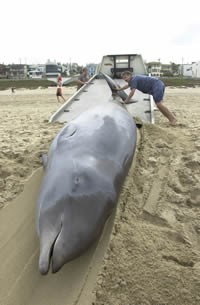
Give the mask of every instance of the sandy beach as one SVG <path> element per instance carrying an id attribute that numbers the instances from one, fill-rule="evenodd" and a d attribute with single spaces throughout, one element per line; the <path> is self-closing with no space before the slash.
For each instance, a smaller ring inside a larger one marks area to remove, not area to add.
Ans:
<path id="1" fill-rule="evenodd" d="M 56 111 L 61 104 L 58 103 L 55 94 L 55 88 L 49 88 L 47 89 L 23 90 L 18 89 L 15 94 L 11 94 L 11 90 L 0 91 L 0 118 L 1 122 L 0 151 L 0 188 L 1 192 L 0 203 L 1 206 L 15 197 L 18 193 L 22 191 L 25 180 L 29 177 L 33 170 L 41 166 L 39 155 L 42 153 L 47 152 L 49 145 L 62 125 L 58 123 L 53 124 L 49 124 L 48 120 L 52 114 Z M 63 88 L 63 96 L 67 99 L 77 90 L 73 87 Z"/>
<path id="2" fill-rule="evenodd" d="M 145 124 L 141 141 L 138 143 L 136 159 L 132 166 L 122 191 L 111 241 L 98 277 L 95 291 L 96 299 L 93 305 L 200 305 L 200 148 L 200 109 L 199 105 L 200 97 L 200 88 L 167 88 L 165 95 L 166 105 L 177 115 L 178 125 L 172 128 L 160 113 L 156 111 L 156 125 Z M 23 189 L 25 183 L 35 169 L 41 166 L 39 155 L 47 151 L 52 140 L 62 125 L 58 123 L 49 124 L 48 119 L 59 107 L 55 94 L 55 88 L 30 90 L 17 90 L 14 95 L 9 90 L 0 92 L 0 191 L 0 213 Z M 66 99 L 75 92 L 76 87 L 64 87 L 63 94 Z"/>

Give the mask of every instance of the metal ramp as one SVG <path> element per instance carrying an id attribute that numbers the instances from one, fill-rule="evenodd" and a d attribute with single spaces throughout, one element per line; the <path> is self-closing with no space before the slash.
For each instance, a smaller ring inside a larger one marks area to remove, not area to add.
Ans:
<path id="1" fill-rule="evenodd" d="M 49 120 L 51 122 L 57 121 L 62 122 L 69 122 L 74 119 L 77 115 L 90 108 L 107 101 L 113 100 L 112 94 L 110 89 L 105 79 L 102 78 L 97 74 L 90 79 L 89 83 L 85 85 L 78 91 L 65 103 L 53 114 Z M 135 100 L 139 101 L 137 103 L 126 105 L 127 109 L 133 117 L 137 117 L 141 119 L 145 123 L 154 123 L 154 113 L 153 102 L 152 98 L 148 94 L 144 94 L 136 90 L 134 97 L 134 101 Z M 115 82 L 121 86 L 126 83 L 121 79 L 116 79 Z M 125 92 L 129 93 L 128 88 Z"/>

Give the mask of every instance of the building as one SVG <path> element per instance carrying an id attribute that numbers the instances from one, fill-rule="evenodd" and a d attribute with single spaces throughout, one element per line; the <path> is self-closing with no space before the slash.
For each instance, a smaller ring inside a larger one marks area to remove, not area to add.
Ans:
<path id="1" fill-rule="evenodd" d="M 6 68 L 7 78 L 25 78 L 27 77 L 28 67 L 26 64 L 9 64 L 11 65 L 7 65 Z"/>
<path id="2" fill-rule="evenodd" d="M 0 64 L 0 78 L 26 78 L 28 69 L 27 65 L 21 64 L 10 64 L 8 65 Z"/>
<path id="3" fill-rule="evenodd" d="M 192 77 L 195 78 L 200 78 L 200 61 L 193 63 L 192 64 Z"/>
<path id="4" fill-rule="evenodd" d="M 173 64 L 161 64 L 161 76 L 173 76 L 172 65 Z"/>
<path id="5" fill-rule="evenodd" d="M 163 77 L 178 76 L 181 74 L 180 65 L 172 62 L 169 63 L 171 64 L 163 64 L 159 61 L 157 62 L 152 62 L 146 63 L 146 66 L 148 71 L 151 76 L 158 77 Z"/>
<path id="6" fill-rule="evenodd" d="M 88 72 L 88 73 L 90 77 L 94 75 L 96 70 L 97 65 L 92 63 L 86 65 Z"/>
<path id="7" fill-rule="evenodd" d="M 45 66 L 45 75 L 48 77 L 53 77 L 57 76 L 56 77 L 62 72 L 62 68 L 56 63 L 54 63 L 48 62 Z"/>
<path id="8" fill-rule="evenodd" d="M 161 77 L 162 75 L 162 71 L 161 73 L 162 68 L 162 64 L 158 61 L 159 62 L 150 62 L 146 64 L 148 73 L 152 75 L 151 76 Z"/>
<path id="9" fill-rule="evenodd" d="M 183 64 L 181 65 L 180 66 L 180 75 L 182 75 L 184 77 L 192 77 L 192 64 Z"/>
<path id="10" fill-rule="evenodd" d="M 6 65 L 2 64 L 0 64 L 0 78 L 7 78 L 7 72 Z"/>
<path id="11" fill-rule="evenodd" d="M 180 75 L 184 77 L 199 78 L 200 78 L 200 61 L 196 62 L 192 62 L 191 64 L 184 64 L 180 65 Z"/>

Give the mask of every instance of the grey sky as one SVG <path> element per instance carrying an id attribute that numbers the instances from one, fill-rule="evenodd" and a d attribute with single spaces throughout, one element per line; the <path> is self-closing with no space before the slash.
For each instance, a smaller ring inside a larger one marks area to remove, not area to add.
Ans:
<path id="1" fill-rule="evenodd" d="M 197 48 L 200 43 L 200 22 L 198 25 L 198 23 L 196 24 L 190 24 L 185 27 L 181 33 L 172 39 L 172 43 L 176 44 L 174 45 L 188 46 L 192 45 L 196 45 Z M 200 61 L 200 57 L 199 55 L 199 59 Z M 199 49 L 198 50 L 199 52 Z"/>
<path id="2" fill-rule="evenodd" d="M 7 1 L 1 2 L 1 15 L 0 22 L 1 36 L 0 63 L 20 62 L 29 62 L 39 63 L 44 62 L 48 59 L 64 62 L 72 61 L 84 64 L 90 62 L 100 62 L 102 55 L 114 53 L 137 53 L 142 54 L 143 58 L 148 61 L 161 59 L 162 62 L 174 61 L 180 63 L 183 57 L 185 62 L 200 60 L 200 48 L 199 39 L 200 35 L 199 0 L 170 0 L 166 1 L 158 0 L 141 0 L 137 2 L 133 0 L 120 1 L 116 0 L 81 0 L 73 1 L 62 0 L 58 1 L 26 0 Z"/>

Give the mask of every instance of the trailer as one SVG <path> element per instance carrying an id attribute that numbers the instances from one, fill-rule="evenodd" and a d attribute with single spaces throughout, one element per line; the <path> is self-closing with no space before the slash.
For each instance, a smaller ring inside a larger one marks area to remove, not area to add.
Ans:
<path id="1" fill-rule="evenodd" d="M 57 121 L 62 122 L 68 122 L 84 111 L 103 102 L 113 99 L 111 91 L 102 73 L 107 75 L 113 79 L 117 86 L 121 86 L 126 85 L 125 81 L 121 77 L 121 73 L 128 70 L 134 75 L 138 74 L 143 75 L 148 75 L 146 68 L 141 55 L 135 54 L 129 54 L 125 55 L 107 55 L 102 58 L 101 64 L 97 66 L 96 72 L 94 76 L 90 78 L 89 82 L 82 87 L 68 100 L 50 117 L 49 122 L 53 122 Z M 136 90 L 134 97 L 135 103 L 126 105 L 126 107 L 133 117 L 137 117 L 146 123 L 154 123 L 154 104 L 152 96 L 148 95 Z M 129 94 L 129 89 L 127 89 L 125 93 Z"/>

